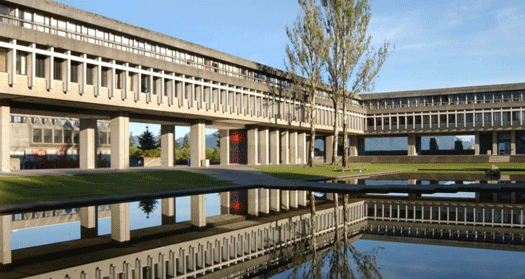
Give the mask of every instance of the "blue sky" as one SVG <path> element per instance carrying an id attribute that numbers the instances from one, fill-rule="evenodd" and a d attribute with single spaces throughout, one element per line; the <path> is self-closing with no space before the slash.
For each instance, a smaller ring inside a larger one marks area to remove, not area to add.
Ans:
<path id="1" fill-rule="evenodd" d="M 433 1 L 399 0 L 371 0 L 372 16 L 369 30 L 377 47 L 384 40 L 389 41 L 393 47 L 376 83 L 374 92 L 381 92 L 491 84 L 523 82 L 523 63 L 525 56 L 525 6 L 522 1 L 468 0 Z M 277 68 L 283 69 L 284 49 L 288 41 L 284 27 L 295 20 L 300 10 L 296 0 L 199 0 L 187 1 L 89 0 L 57 0 L 65 4 L 202 45 Z M 145 125 L 131 125 L 130 130 L 136 135 L 141 133 Z M 188 130 L 179 128 L 176 134 L 181 135 Z M 157 125 L 149 125 L 151 130 L 158 131 Z"/>

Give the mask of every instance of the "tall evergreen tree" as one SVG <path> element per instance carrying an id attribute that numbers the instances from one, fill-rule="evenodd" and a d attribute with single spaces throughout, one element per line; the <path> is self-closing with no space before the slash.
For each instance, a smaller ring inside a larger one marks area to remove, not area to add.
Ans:
<path id="1" fill-rule="evenodd" d="M 190 145 L 188 135 L 186 134 L 183 139 L 183 146 L 181 147 L 186 148 L 190 148 Z"/>
<path id="2" fill-rule="evenodd" d="M 146 126 L 146 131 L 145 131 L 138 137 L 139 145 L 142 150 L 147 150 L 154 149 L 157 147 L 157 143 L 154 135 L 149 130 L 148 126 Z"/>

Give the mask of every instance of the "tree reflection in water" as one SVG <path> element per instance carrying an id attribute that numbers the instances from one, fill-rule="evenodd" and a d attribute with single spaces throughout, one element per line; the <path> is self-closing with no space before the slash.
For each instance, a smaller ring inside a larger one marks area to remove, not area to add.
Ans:
<path id="1" fill-rule="evenodd" d="M 147 199 L 139 202 L 138 207 L 140 209 L 145 213 L 146 213 L 146 217 L 149 218 L 150 213 L 151 213 L 157 208 L 158 200 L 152 199 Z"/>
<path id="2" fill-rule="evenodd" d="M 310 192 L 310 207 L 311 211 L 310 222 L 311 225 L 307 237 L 310 241 L 303 241 L 295 244 L 292 249 L 294 249 L 295 255 L 293 262 L 294 266 L 288 278 L 310 278 L 314 279 L 321 278 L 364 278 L 368 279 L 383 278 L 376 264 L 376 257 L 377 251 L 375 249 L 368 253 L 361 253 L 350 243 L 348 225 L 348 205 L 349 195 L 345 194 L 343 200 L 343 212 L 345 212 L 343 217 L 342 232 L 340 226 L 339 210 L 334 210 L 335 228 L 334 238 L 331 247 L 321 256 L 318 255 L 317 246 L 317 237 L 312 237 L 316 227 L 315 208 L 315 197 L 313 192 Z M 334 194 L 333 204 L 335 209 L 339 208 L 338 194 Z M 324 264 L 329 266 L 323 269 Z"/>

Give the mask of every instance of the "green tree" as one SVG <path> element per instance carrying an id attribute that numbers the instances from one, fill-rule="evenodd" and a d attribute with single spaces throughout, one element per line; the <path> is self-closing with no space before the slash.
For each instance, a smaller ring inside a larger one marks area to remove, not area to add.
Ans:
<path id="1" fill-rule="evenodd" d="M 286 32 L 291 44 L 286 46 L 286 53 L 285 66 L 292 79 L 292 90 L 301 102 L 303 107 L 307 113 L 307 117 L 310 128 L 310 134 L 311 138 L 310 142 L 308 158 L 308 166 L 313 166 L 316 113 L 316 96 L 319 88 L 322 84 L 322 74 L 327 54 L 325 44 L 325 36 L 323 26 L 322 10 L 315 0 L 298 0 L 301 7 L 301 12 L 299 16 L 292 26 L 286 26 Z"/>
<path id="2" fill-rule="evenodd" d="M 186 148 L 188 148 L 189 150 L 190 146 L 189 139 L 187 134 L 186 134 L 183 139 L 183 146 L 181 147 Z"/>
<path id="3" fill-rule="evenodd" d="M 143 150 L 147 150 L 154 149 L 157 147 L 157 143 L 155 138 L 154 136 L 149 130 L 148 126 L 146 126 L 146 131 L 145 131 L 140 135 L 138 139 L 140 148 Z"/>
<path id="4" fill-rule="evenodd" d="M 356 95 L 373 89 L 375 78 L 387 57 L 389 45 L 386 41 L 376 52 L 371 45 L 371 37 L 367 32 L 371 16 L 369 0 L 321 0 L 325 13 L 325 28 L 327 35 L 329 57 L 327 61 L 327 71 L 329 75 L 329 83 L 332 88 L 332 98 L 334 105 L 334 116 L 335 122 L 334 126 L 333 159 L 332 164 L 336 163 L 338 131 L 337 127 L 339 110 L 339 104 L 342 100 L 343 112 L 343 167 L 348 166 L 348 127 L 347 110 Z"/>
<path id="5" fill-rule="evenodd" d="M 129 139 L 129 145 L 131 146 L 135 146 L 136 142 L 135 144 L 135 140 L 132 132 L 130 132 Z"/>

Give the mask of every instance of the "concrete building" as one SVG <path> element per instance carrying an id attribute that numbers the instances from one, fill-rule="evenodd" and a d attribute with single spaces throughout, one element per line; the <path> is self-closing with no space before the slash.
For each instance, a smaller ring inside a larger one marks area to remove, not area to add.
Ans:
<path id="1" fill-rule="evenodd" d="M 221 164 L 304 164 L 306 160 L 309 125 L 305 111 L 300 102 L 288 90 L 290 81 L 284 72 L 247 60 L 60 4 L 46 1 L 7 0 L 0 3 L 0 170 L 9 172 L 10 148 L 10 116 L 14 114 L 50 115 L 79 118 L 79 148 L 80 168 L 95 168 L 95 133 L 97 121 L 109 121 L 110 127 L 111 168 L 124 169 L 129 167 L 129 121 L 161 124 L 162 165 L 173 166 L 173 125 L 189 126 L 191 131 L 191 165 L 195 167 L 205 166 L 205 128 L 218 128 L 221 135 Z M 349 124 L 350 140 L 350 154 L 354 161 L 366 160 L 356 156 L 364 154 L 364 137 L 399 136 L 408 137 L 407 156 L 416 156 L 420 152 L 421 136 L 471 134 L 476 136 L 475 154 L 502 155 L 525 154 L 525 135 L 522 131 L 524 114 L 523 105 L 525 84 L 498 85 L 360 95 L 355 97 L 349 113 L 343 117 L 341 111 L 338 125 L 342 131 L 343 120 Z M 325 145 L 329 151 L 333 139 L 330 135 L 334 119 L 327 87 L 318 96 L 316 129 L 321 136 L 325 136 Z M 325 161 L 332 161 L 327 151 Z"/>

